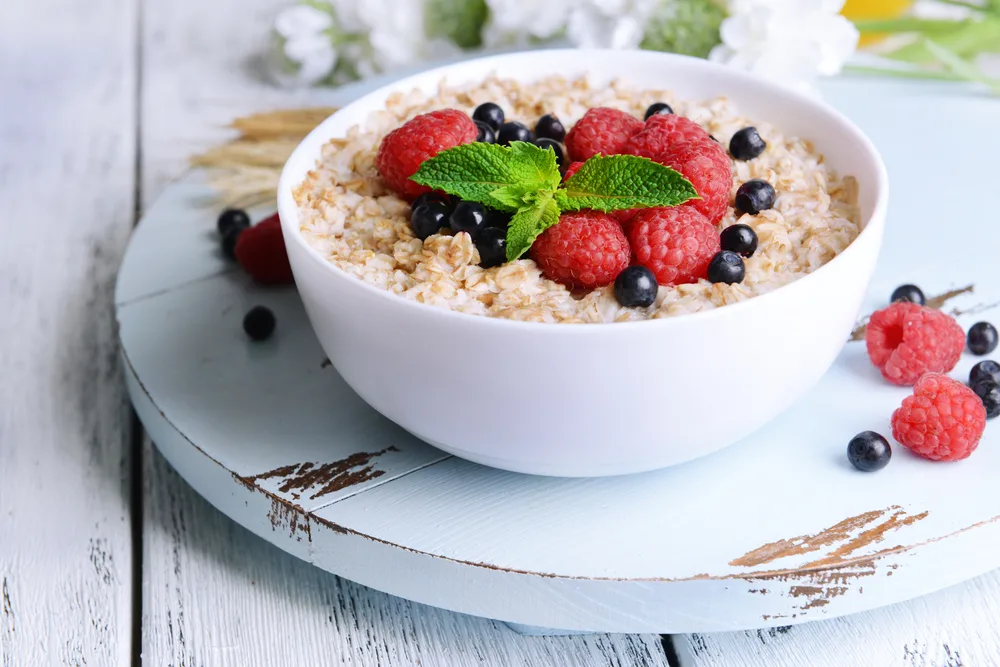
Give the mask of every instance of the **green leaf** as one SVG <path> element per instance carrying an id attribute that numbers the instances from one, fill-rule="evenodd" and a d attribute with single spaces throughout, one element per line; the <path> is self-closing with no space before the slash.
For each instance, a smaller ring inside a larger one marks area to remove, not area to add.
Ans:
<path id="1" fill-rule="evenodd" d="M 538 190 L 533 184 L 512 184 L 496 189 L 489 194 L 493 199 L 511 208 L 511 210 L 518 210 L 523 207 L 532 205 L 533 201 L 530 196 Z"/>
<path id="2" fill-rule="evenodd" d="M 641 207 L 676 206 L 689 200 L 699 198 L 693 185 L 677 171 L 646 158 L 628 155 L 596 156 L 587 160 L 565 185 L 565 203 L 560 202 L 560 207 L 564 210 L 594 209 L 606 212 Z"/>
<path id="3" fill-rule="evenodd" d="M 862 20 L 855 21 L 855 26 L 861 33 L 908 33 L 935 34 L 954 31 L 957 21 L 949 19 L 931 19 L 915 17 L 902 17 L 895 19 L 884 19 Z"/>
<path id="4" fill-rule="evenodd" d="M 506 240 L 507 261 L 512 261 L 518 258 L 526 252 L 541 233 L 559 221 L 560 212 L 552 192 L 541 192 L 537 200 L 532 206 L 521 209 L 513 217 L 508 228 Z"/>
<path id="5" fill-rule="evenodd" d="M 941 62 L 927 42 L 927 37 L 932 38 L 935 43 L 961 57 L 973 57 L 981 53 L 1000 50 L 1000 19 L 991 17 L 978 20 L 954 21 L 952 30 L 922 34 L 924 38 L 904 45 L 884 55 L 898 61 L 923 64 Z"/>
<path id="6" fill-rule="evenodd" d="M 554 150 L 550 148 L 542 148 L 530 143 L 519 141 L 510 142 L 509 149 L 515 159 L 512 168 L 519 180 L 525 183 L 544 184 L 539 189 L 555 189 L 559 185 L 561 178 Z"/>
<path id="7" fill-rule="evenodd" d="M 969 81 L 984 84 L 990 88 L 994 93 L 1000 94 L 1000 80 L 993 79 L 987 76 L 974 64 L 963 59 L 955 53 L 928 39 L 924 39 L 926 46 L 943 65 L 953 73 Z"/>

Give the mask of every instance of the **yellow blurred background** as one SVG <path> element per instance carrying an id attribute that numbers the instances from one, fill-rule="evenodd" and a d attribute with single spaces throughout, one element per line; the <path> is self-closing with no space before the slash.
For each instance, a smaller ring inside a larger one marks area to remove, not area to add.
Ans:
<path id="1" fill-rule="evenodd" d="M 870 20 L 896 18 L 906 12 L 913 4 L 913 0 L 847 0 L 842 11 L 845 16 L 853 21 L 858 20 Z M 860 46 L 864 46 L 879 40 L 884 35 L 872 34 L 861 37 Z"/>

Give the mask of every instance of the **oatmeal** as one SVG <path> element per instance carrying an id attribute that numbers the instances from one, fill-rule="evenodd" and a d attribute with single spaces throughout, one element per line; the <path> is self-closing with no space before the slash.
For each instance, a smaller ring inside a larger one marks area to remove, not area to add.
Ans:
<path id="1" fill-rule="evenodd" d="M 742 117 L 735 104 L 725 98 L 698 102 L 679 99 L 664 90 L 638 90 L 622 83 L 592 87 L 585 81 L 552 77 L 530 85 L 493 77 L 476 86 L 450 87 L 442 83 L 435 96 L 415 92 L 391 96 L 385 110 L 373 113 L 365 126 L 352 128 L 345 139 L 334 139 L 324 147 L 319 163 L 294 194 L 300 211 L 301 231 L 306 241 L 338 268 L 372 285 L 417 302 L 472 314 L 531 321 L 591 323 L 629 321 L 673 316 L 723 306 L 771 291 L 819 268 L 845 249 L 859 234 L 856 180 L 831 170 L 807 139 L 786 136 L 777 127 Z M 736 132 L 753 125 L 768 144 L 764 152 L 752 160 L 732 160 L 730 203 L 718 226 L 719 232 L 741 222 L 755 231 L 759 246 L 745 261 L 745 276 L 739 283 L 713 282 L 703 278 L 691 283 L 660 287 L 650 307 L 625 307 L 619 303 L 610 284 L 583 293 L 546 278 L 534 260 L 523 258 L 490 269 L 480 266 L 480 253 L 468 233 L 434 233 L 421 242 L 410 226 L 410 204 L 389 190 L 375 165 L 381 139 L 409 119 L 434 110 L 450 108 L 471 114 L 478 105 L 493 101 L 506 110 L 508 120 L 519 120 L 531 128 L 543 114 L 554 114 L 569 128 L 590 109 L 603 106 L 623 110 L 641 119 L 648 106 L 656 102 L 667 102 L 677 114 L 692 119 L 726 147 Z M 750 216 L 731 206 L 741 185 L 756 178 L 770 183 L 777 195 L 772 207 Z"/>

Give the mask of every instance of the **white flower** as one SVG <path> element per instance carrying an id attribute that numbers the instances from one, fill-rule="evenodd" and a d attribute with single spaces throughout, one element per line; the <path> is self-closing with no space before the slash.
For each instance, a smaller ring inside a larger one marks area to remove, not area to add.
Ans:
<path id="1" fill-rule="evenodd" d="M 574 46 L 600 48 L 627 49 L 638 48 L 644 36 L 644 26 L 660 0 L 580 0 L 572 7 L 567 24 L 567 37 Z"/>
<path id="2" fill-rule="evenodd" d="M 276 55 L 282 60 L 275 67 L 275 74 L 281 83 L 288 85 L 311 85 L 323 79 L 330 74 L 337 62 L 337 55 L 327 31 L 334 25 L 331 16 L 311 6 L 299 5 L 282 12 L 276 19 L 275 28 L 281 53 Z"/>
<path id="3" fill-rule="evenodd" d="M 484 27 L 483 38 L 484 45 L 488 47 L 505 46 L 528 46 L 534 41 L 551 39 L 565 29 L 570 8 L 575 4 L 575 0 L 485 0 L 491 16 Z"/>

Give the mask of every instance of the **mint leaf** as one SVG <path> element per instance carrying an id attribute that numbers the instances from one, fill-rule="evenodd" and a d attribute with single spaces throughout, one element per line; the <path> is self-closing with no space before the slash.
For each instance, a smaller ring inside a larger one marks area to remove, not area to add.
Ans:
<path id="1" fill-rule="evenodd" d="M 519 180 L 525 183 L 545 184 L 541 187 L 552 189 L 558 188 L 561 178 L 554 150 L 550 148 L 542 148 L 530 143 L 519 141 L 510 142 L 509 149 L 516 159 L 513 167 Z"/>
<path id="2" fill-rule="evenodd" d="M 523 207 L 532 205 L 533 201 L 531 195 L 537 191 L 537 187 L 532 185 L 516 184 L 501 187 L 491 192 L 490 196 L 497 201 L 510 206 L 512 210 L 518 210 Z"/>
<path id="3" fill-rule="evenodd" d="M 628 155 L 596 156 L 586 161 L 576 173 L 565 183 L 565 203 L 559 202 L 563 210 L 593 209 L 607 212 L 632 208 L 666 206 L 676 206 L 689 200 L 699 198 L 692 184 L 677 171 L 646 158 Z"/>
<path id="4" fill-rule="evenodd" d="M 553 192 L 540 192 L 538 199 L 532 206 L 521 209 L 513 217 L 508 228 L 506 240 L 507 261 L 513 261 L 525 253 L 541 233 L 559 221 L 560 211 L 553 197 Z"/>

